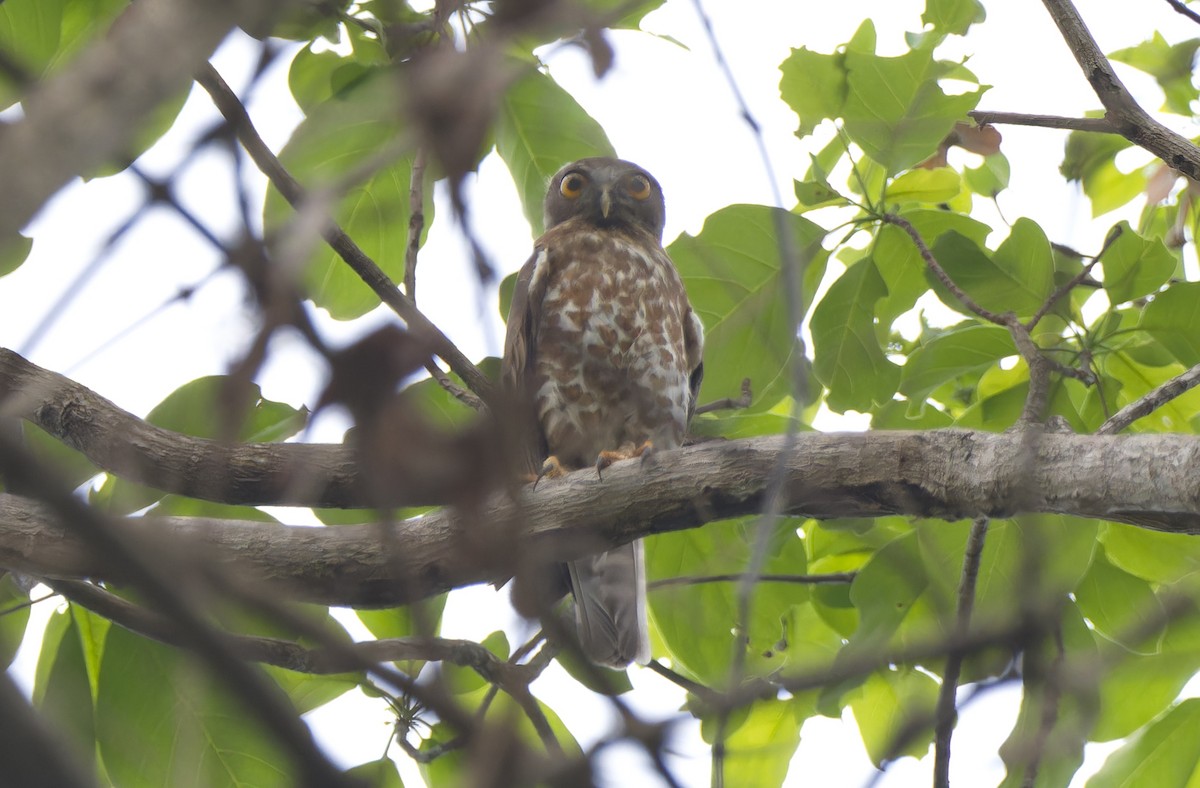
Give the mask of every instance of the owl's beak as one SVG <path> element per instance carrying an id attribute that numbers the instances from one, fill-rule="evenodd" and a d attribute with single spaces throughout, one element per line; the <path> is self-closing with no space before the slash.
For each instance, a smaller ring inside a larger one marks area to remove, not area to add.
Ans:
<path id="1" fill-rule="evenodd" d="M 601 213 L 604 219 L 608 219 L 612 205 L 612 201 L 610 191 L 606 188 L 601 191 L 600 200 L 600 207 Z"/>

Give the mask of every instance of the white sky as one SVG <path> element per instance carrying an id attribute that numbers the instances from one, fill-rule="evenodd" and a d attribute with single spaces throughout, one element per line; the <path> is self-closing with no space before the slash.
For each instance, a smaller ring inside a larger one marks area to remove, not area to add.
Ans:
<path id="1" fill-rule="evenodd" d="M 77 280 L 107 234 L 137 208 L 141 187 L 123 174 L 65 188 L 27 230 L 36 238 L 33 255 L 17 272 L 0 280 L 0 345 L 24 352 L 36 363 L 67 374 L 140 415 L 181 384 L 198 376 L 224 373 L 246 345 L 253 322 L 237 275 L 214 272 L 221 261 L 179 218 L 164 210 L 143 218 L 86 284 Z M 598 84 L 585 57 L 574 49 L 559 50 L 550 61 L 552 73 L 606 128 L 619 154 L 649 168 L 663 185 L 668 204 L 666 237 L 698 232 L 706 215 L 731 202 L 771 203 L 767 178 L 754 142 L 712 60 L 691 2 L 671 0 L 642 25 L 687 46 L 637 33 L 615 32 L 616 68 Z M 770 0 L 735 3 L 710 1 L 706 4 L 735 75 L 766 138 L 773 170 L 789 200 L 791 178 L 803 175 L 812 146 L 795 139 L 796 116 L 778 99 L 778 65 L 794 46 L 829 52 L 870 16 L 878 29 L 881 55 L 902 52 L 904 29 L 917 29 L 923 0 L 866 0 L 839 4 Z M 1076 116 L 1099 106 L 1041 4 L 1035 0 L 988 2 L 989 21 L 945 56 L 971 54 L 968 65 L 990 89 L 979 108 Z M 1012 186 L 1000 199 L 1006 220 L 1027 216 L 1040 223 L 1052 240 L 1093 251 L 1121 213 L 1092 222 L 1086 201 L 1057 175 L 1065 132 L 1003 127 L 1004 149 L 1013 167 Z M 472 358 L 498 354 L 503 335 L 494 288 L 481 293 L 441 198 L 439 218 L 421 255 L 418 292 L 421 308 Z M 474 185 L 474 228 L 501 276 L 523 264 L 532 241 L 503 163 L 491 156 Z M 807 723 L 788 784 L 862 785 L 874 775 L 852 722 L 817 719 Z M 999 690 L 966 710 L 954 741 L 954 777 L 959 784 L 995 784 L 1004 774 L 996 752 L 1016 717 L 1015 692 Z M 1159 29 L 1171 42 L 1200 34 L 1162 1 L 1081 0 L 1077 3 L 1105 52 L 1135 44 Z M 348 766 L 379 757 L 389 734 L 386 709 L 353 693 L 309 717 L 334 758 Z M 237 225 L 228 169 L 219 155 L 206 154 L 194 160 L 176 184 L 184 203 L 218 231 L 232 232 Z M 296 405 L 314 404 L 324 374 L 300 342 L 279 338 L 260 380 L 266 396 Z M 554 669 L 535 687 L 587 746 L 613 723 L 606 703 L 577 690 Z M 512 639 L 519 628 L 501 595 L 482 588 L 452 594 L 444 634 L 479 639 L 504 621 Z M 150 173 L 172 173 L 200 133 L 219 117 L 202 90 L 195 89 L 175 130 L 148 152 L 141 163 Z M 286 101 L 286 58 L 258 88 L 249 108 L 261 135 L 278 152 L 301 115 Z M 661 716 L 673 714 L 683 694 L 648 671 L 633 669 L 636 691 L 628 698 L 640 712 Z M 698 739 L 698 725 L 688 723 L 671 765 L 687 786 L 708 784 L 708 750 Z M 633 773 L 654 784 L 641 754 L 616 747 L 602 761 L 608 785 L 630 785 Z M 214 62 L 236 90 L 245 84 L 253 48 L 245 38 L 227 42 Z M 932 765 L 928 758 L 896 763 L 878 786 L 929 785 Z M 395 317 L 382 309 L 351 325 L 320 321 L 333 343 L 348 341 Z M 1152 111 L 1162 99 L 1150 78 L 1118 65 L 1122 78 Z M 183 287 L 206 281 L 189 302 L 168 307 L 116 342 L 112 338 L 153 313 Z M 77 296 L 31 347 L 30 333 L 67 290 Z M 36 648 L 24 649 L 14 672 L 29 685 Z M 821 424 L 828 429 L 861 428 L 863 419 L 830 417 Z M 326 422 L 316 439 L 337 440 L 343 424 Z M 1080 775 L 1100 767 L 1102 752 L 1095 752 Z M 299 514 L 284 512 L 286 522 L 309 522 Z M 407 766 L 405 784 L 420 784 Z"/>

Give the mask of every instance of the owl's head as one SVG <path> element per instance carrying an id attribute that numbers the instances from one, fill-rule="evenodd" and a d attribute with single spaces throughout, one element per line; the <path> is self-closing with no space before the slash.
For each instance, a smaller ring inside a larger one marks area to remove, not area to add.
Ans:
<path id="1" fill-rule="evenodd" d="M 545 225 L 547 229 L 574 217 L 581 217 L 589 223 L 599 227 L 637 227 L 645 230 L 661 241 L 665 220 L 665 205 L 661 189 L 655 178 L 642 168 L 630 162 L 612 158 L 599 157 L 579 160 L 562 168 L 551 180 L 545 203 Z"/>

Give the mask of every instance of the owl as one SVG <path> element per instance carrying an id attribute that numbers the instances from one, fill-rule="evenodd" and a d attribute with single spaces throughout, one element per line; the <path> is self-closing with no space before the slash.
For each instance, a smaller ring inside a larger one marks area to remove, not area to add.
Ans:
<path id="1" fill-rule="evenodd" d="M 591 466 L 599 472 L 611 462 L 681 445 L 693 412 L 702 373 L 703 327 L 689 302 L 679 274 L 661 244 L 666 208 L 659 184 L 646 170 L 626 160 L 590 157 L 565 166 L 551 179 L 545 202 L 545 230 L 518 276 L 508 318 L 502 371 L 505 384 L 530 408 L 529 469 L 541 475 L 554 475 Z M 649 661 L 644 554 L 641 541 L 567 564 L 582 650 L 594 663 L 618 668 Z"/>

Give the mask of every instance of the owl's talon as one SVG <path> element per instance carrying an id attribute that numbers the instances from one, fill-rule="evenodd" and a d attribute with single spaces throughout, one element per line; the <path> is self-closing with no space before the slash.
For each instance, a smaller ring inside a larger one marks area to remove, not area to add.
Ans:
<path id="1" fill-rule="evenodd" d="M 533 490 L 536 490 L 538 483 L 544 478 L 559 478 L 567 474 L 567 470 L 563 468 L 559 460 L 555 455 L 551 455 L 544 461 L 542 466 L 533 481 Z"/>
<path id="2" fill-rule="evenodd" d="M 599 452 L 595 465 L 598 477 L 603 480 L 602 471 L 617 461 L 641 457 L 643 466 L 654 451 L 653 441 L 647 440 L 642 444 L 634 449 L 608 450 Z"/>

